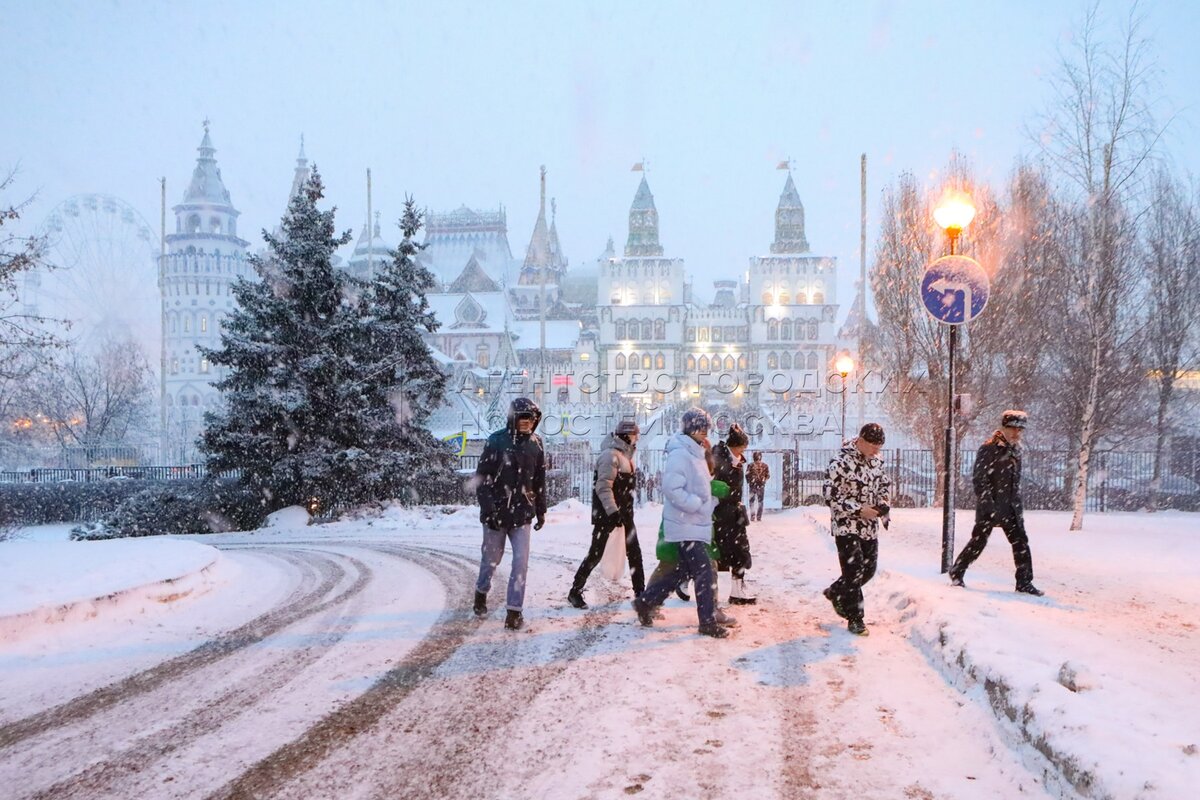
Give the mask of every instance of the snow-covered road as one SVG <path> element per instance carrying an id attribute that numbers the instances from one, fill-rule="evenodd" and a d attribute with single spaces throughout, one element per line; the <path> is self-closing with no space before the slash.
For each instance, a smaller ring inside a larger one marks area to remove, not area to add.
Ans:
<path id="1" fill-rule="evenodd" d="M 627 583 L 591 578 L 586 613 L 567 607 L 564 592 L 587 543 L 587 511 L 577 505 L 559 506 L 535 541 L 524 631 L 504 631 L 498 610 L 480 622 L 469 611 L 478 554 L 478 531 L 470 513 L 390 510 L 381 517 L 201 538 L 222 549 L 225 583 L 176 605 L 31 635 L 0 652 L 0 783 L 12 797 L 576 798 L 643 797 L 997 798 L 1078 796 L 1080 773 L 1097 788 L 1091 796 L 1169 798 L 1195 776 L 1197 758 L 1186 754 L 1188 722 L 1173 730 L 1165 712 L 1178 709 L 1164 685 L 1195 687 L 1196 636 L 1169 623 L 1172 608 L 1189 603 L 1191 588 L 1151 599 L 1122 618 L 1122 590 L 1139 584 L 1137 559 L 1075 558 L 1076 574 L 1061 575 L 1071 543 L 1033 539 L 1048 599 L 1024 599 L 1010 592 L 1007 547 L 999 536 L 969 576 L 970 591 L 950 589 L 937 574 L 931 512 L 901 514 L 882 550 L 880 577 L 866 589 L 870 638 L 851 637 L 820 595 L 837 564 L 818 510 L 773 515 L 751 529 L 759 605 L 732 609 L 741 622 L 731 640 L 717 641 L 695 635 L 695 607 L 672 598 L 653 630 L 636 624 Z M 1121 727 L 1095 709 L 1080 716 L 1055 695 L 1058 646 L 1075 654 L 1082 687 L 1064 702 L 1095 701 L 1126 721 Z M 1086 760 L 1056 763 L 1075 741 L 1100 764 L 1118 760 L 1132 736 L 1145 772 L 1122 782 Z M 1005 700 L 1030 717 L 1018 728 L 995 709 L 998 680 Z M 1146 747 L 1158 738 L 1184 742 L 1177 762 Z M 1080 593 L 1104 586 L 1111 596 L 1087 598 L 1101 613 L 1086 613 Z M 507 559 L 493 586 L 491 606 L 500 606 Z M 655 529 L 657 508 L 639 511 L 641 530 Z M 1114 702 L 1102 694 L 1119 680 L 1129 683 Z M 1108 674 L 1108 662 L 1136 674 Z M 1132 642 L 1157 651 L 1139 656 Z"/>

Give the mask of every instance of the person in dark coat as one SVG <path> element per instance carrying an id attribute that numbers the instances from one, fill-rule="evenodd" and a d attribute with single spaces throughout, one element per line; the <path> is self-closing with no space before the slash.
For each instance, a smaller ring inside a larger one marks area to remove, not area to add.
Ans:
<path id="1" fill-rule="evenodd" d="M 964 588 L 964 573 L 984 550 L 994 527 L 1000 526 L 1011 544 L 1015 566 L 1015 591 L 1036 596 L 1045 594 L 1033 584 L 1032 556 L 1023 520 L 1023 508 L 1020 495 L 1021 461 L 1020 439 L 1027 424 L 1027 413 L 1018 409 L 1003 412 L 1000 428 L 979 448 L 973 470 L 973 483 L 977 500 L 975 524 L 969 541 L 960 553 L 949 572 L 952 585 Z"/>
<path id="2" fill-rule="evenodd" d="M 632 420 L 622 420 L 617 426 L 616 431 L 604 440 L 596 464 L 592 502 L 592 518 L 593 529 L 590 549 L 576 572 L 568 598 L 573 607 L 585 610 L 588 606 L 581 594 L 589 576 L 602 557 L 610 535 L 616 529 L 621 528 L 626 539 L 626 553 L 631 572 L 634 594 L 639 594 L 645 589 L 645 581 L 642 556 L 634 519 L 634 487 L 636 476 L 633 459 L 639 434 L 638 424 Z"/>
<path id="3" fill-rule="evenodd" d="M 523 626 L 522 614 L 530 547 L 530 524 L 536 519 L 532 530 L 540 530 L 545 522 L 546 510 L 545 479 L 545 456 L 541 440 L 534 432 L 541 418 L 540 408 L 531 400 L 520 396 L 511 403 L 506 427 L 493 433 L 488 439 L 475 474 L 477 498 L 480 506 L 480 520 L 483 526 L 480 569 L 475 592 L 474 612 L 480 617 L 487 614 L 486 601 L 494 572 L 503 556 L 506 540 L 511 542 L 513 551 L 512 566 L 508 585 L 505 627 L 515 630 Z"/>
<path id="4" fill-rule="evenodd" d="M 755 521 L 761 521 L 764 506 L 765 486 L 770 477 L 769 467 L 762 459 L 763 455 L 761 451 L 754 451 L 752 463 L 747 466 L 746 473 L 746 478 L 750 491 L 750 497 L 747 505 L 751 518 Z"/>
<path id="5" fill-rule="evenodd" d="M 743 501 L 745 450 L 748 444 L 748 437 L 738 425 L 734 424 L 729 429 L 726 440 L 713 447 L 714 464 L 715 468 L 713 478 L 728 485 L 730 493 L 720 499 L 713 513 L 714 540 L 719 556 L 717 563 L 717 570 L 731 573 L 732 584 L 729 600 L 730 605 L 748 605 L 756 603 L 756 599 L 746 590 L 745 573 L 752 565 L 748 529 L 749 516 Z"/>
<path id="6" fill-rule="evenodd" d="M 875 574 L 878 558 L 878 533 L 881 520 L 886 527 L 890 505 L 891 482 L 878 455 L 885 441 L 884 430 L 878 423 L 868 423 L 862 428 L 858 437 L 845 443 L 840 453 L 831 460 L 823 488 L 824 500 L 831 510 L 832 532 L 835 537 L 841 574 L 823 593 L 838 615 L 846 619 L 848 631 L 858 635 L 868 635 L 864 620 L 863 587 Z"/>

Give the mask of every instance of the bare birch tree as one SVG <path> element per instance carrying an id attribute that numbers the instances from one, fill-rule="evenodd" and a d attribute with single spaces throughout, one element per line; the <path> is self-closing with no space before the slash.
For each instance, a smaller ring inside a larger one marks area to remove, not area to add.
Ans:
<path id="1" fill-rule="evenodd" d="M 1054 177 L 1061 177 L 1077 207 L 1076 230 L 1059 230 L 1059 236 L 1073 239 L 1065 264 L 1069 279 L 1063 281 L 1064 305 L 1072 314 L 1072 329 L 1059 340 L 1066 361 L 1079 372 L 1063 373 L 1062 390 L 1071 392 L 1078 416 L 1074 419 L 1076 463 L 1071 530 L 1082 528 L 1092 454 L 1130 399 L 1129 393 L 1114 390 L 1127 367 L 1121 350 L 1132 345 L 1130 305 L 1140 297 L 1137 272 L 1132 267 L 1131 218 L 1137 216 L 1139 189 L 1161 135 L 1150 112 L 1155 75 L 1148 40 L 1140 35 L 1136 9 L 1130 16 L 1120 41 L 1113 45 L 1102 39 L 1097 7 L 1093 6 L 1083 23 L 1073 51 L 1065 55 L 1053 81 L 1054 99 L 1036 139 Z"/>

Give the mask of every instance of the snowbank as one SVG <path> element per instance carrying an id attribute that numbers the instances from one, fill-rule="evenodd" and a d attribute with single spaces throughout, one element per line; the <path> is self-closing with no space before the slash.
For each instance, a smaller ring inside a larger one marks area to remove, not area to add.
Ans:
<path id="1" fill-rule="evenodd" d="M 114 606 L 150 600 L 166 604 L 204 589 L 209 574 L 221 559 L 215 548 L 193 542 L 156 537 L 141 538 L 75 542 L 47 541 L 11 541 L 0 545 L 0 641 L 10 640 L 35 627 L 50 623 L 91 618 Z"/>

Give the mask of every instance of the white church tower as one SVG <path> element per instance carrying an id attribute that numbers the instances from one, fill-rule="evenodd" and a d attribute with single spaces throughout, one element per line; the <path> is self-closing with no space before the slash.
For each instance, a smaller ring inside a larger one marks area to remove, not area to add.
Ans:
<path id="1" fill-rule="evenodd" d="M 220 403 L 219 393 L 211 384 L 221 375 L 201 354 L 196 346 L 218 347 L 222 321 L 235 305 L 230 287 L 237 276 L 248 276 L 252 271 L 246 259 L 248 242 L 237 236 L 238 211 L 234 208 L 216 162 L 207 119 L 194 172 L 182 202 L 173 208 L 176 220 L 175 232 L 166 236 L 167 251 L 160 260 L 159 283 L 162 299 L 164 356 L 161 383 L 161 400 L 164 412 L 164 453 L 170 464 L 195 463 L 199 458 L 196 441 L 203 427 L 203 413 Z"/>

